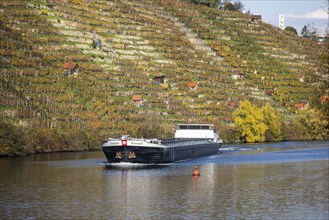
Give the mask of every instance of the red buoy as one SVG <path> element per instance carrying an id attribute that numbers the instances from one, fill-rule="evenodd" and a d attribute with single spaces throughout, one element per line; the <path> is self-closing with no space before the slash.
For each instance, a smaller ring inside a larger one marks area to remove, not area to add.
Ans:
<path id="1" fill-rule="evenodd" d="M 194 171 L 192 175 L 195 176 L 200 176 L 200 173 L 198 169 L 198 166 L 194 166 Z"/>

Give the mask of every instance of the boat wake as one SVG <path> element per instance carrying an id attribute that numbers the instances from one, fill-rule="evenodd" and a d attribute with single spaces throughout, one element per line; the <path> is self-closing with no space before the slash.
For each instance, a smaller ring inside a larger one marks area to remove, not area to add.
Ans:
<path id="1" fill-rule="evenodd" d="M 251 151 L 260 150 L 259 148 L 251 147 L 223 147 L 218 151 Z"/>

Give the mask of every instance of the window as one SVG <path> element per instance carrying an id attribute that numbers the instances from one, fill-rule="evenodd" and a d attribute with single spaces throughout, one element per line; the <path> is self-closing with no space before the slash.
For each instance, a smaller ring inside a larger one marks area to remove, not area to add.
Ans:
<path id="1" fill-rule="evenodd" d="M 187 125 L 181 125 L 180 124 L 179 129 L 187 129 Z"/>

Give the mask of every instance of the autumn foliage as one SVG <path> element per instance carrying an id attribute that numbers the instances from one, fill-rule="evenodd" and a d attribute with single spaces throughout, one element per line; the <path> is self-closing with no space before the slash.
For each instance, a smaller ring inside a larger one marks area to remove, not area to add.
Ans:
<path id="1" fill-rule="evenodd" d="M 328 121 L 323 113 L 319 110 L 312 108 L 308 108 L 298 111 L 294 117 L 284 116 L 276 110 L 268 103 L 264 106 L 259 108 L 246 100 L 239 103 L 239 108 L 233 114 L 235 124 L 235 128 L 239 131 L 240 138 L 244 141 L 249 142 L 278 141 L 285 140 L 320 140 L 327 139 L 329 135 L 329 130 L 327 129 Z"/>
<path id="2" fill-rule="evenodd" d="M 245 139 L 246 142 L 261 142 L 265 141 L 265 133 L 268 128 L 264 121 L 264 116 L 262 110 L 253 105 L 248 101 L 241 101 L 239 105 L 239 109 L 233 114 L 234 116 L 234 121 L 236 128 L 240 131 L 241 135 L 241 137 Z"/>

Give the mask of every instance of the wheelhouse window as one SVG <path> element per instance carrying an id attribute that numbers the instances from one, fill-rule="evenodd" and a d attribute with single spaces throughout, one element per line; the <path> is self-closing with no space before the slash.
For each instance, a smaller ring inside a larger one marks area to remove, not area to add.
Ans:
<path id="1" fill-rule="evenodd" d="M 180 124 L 179 129 L 188 129 L 187 125 L 181 125 Z"/>
<path id="2" fill-rule="evenodd" d="M 179 125 L 179 129 L 190 130 L 209 130 L 212 128 L 208 125 Z"/>

